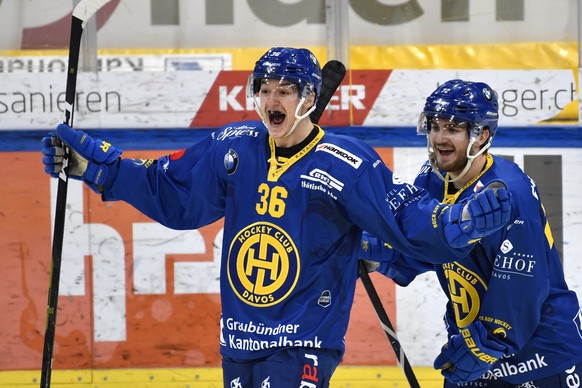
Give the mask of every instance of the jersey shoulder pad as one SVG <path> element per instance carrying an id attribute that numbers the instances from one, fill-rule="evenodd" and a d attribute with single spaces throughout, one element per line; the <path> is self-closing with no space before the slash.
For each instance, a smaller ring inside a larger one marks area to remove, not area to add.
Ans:
<path id="1" fill-rule="evenodd" d="M 502 157 L 494 156 L 494 163 L 492 167 L 492 174 L 491 179 L 500 179 L 507 185 L 507 189 L 512 193 L 514 203 L 519 206 L 524 205 L 530 205 L 535 207 L 539 206 L 540 199 L 538 194 L 536 182 L 524 172 L 517 164 L 512 161 Z"/>
<path id="2" fill-rule="evenodd" d="M 417 174 L 417 179 L 428 179 L 432 171 L 432 168 L 429 161 L 427 159 L 420 168 Z"/>

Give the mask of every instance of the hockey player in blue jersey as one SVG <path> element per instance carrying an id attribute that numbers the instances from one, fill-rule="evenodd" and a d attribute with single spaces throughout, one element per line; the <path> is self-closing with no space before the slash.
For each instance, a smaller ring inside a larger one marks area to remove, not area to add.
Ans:
<path id="1" fill-rule="evenodd" d="M 57 177 L 63 165 L 63 141 L 71 150 L 69 175 L 85 182 L 106 201 L 124 200 L 154 220 L 173 229 L 195 229 L 224 217 L 224 222 L 220 284 L 222 309 L 220 342 L 225 387 L 326 387 L 344 352 L 344 341 L 357 278 L 357 253 L 364 228 L 389 241 L 402 252 L 424 258 L 434 255 L 453 258 L 467 255 L 474 241 L 504 226 L 511 212 L 511 198 L 507 191 L 485 191 L 472 200 L 452 206 L 432 200 L 425 191 L 397 179 L 371 147 L 352 138 L 329 134 L 310 121 L 309 115 L 316 105 L 322 83 L 320 66 L 312 53 L 306 49 L 272 48 L 257 61 L 248 83 L 248 93 L 261 120 L 229 124 L 187 149 L 153 160 L 121 158 L 121 152 L 112 145 L 62 124 L 57 127 L 57 136 L 43 138 L 45 172 Z"/>
<path id="2" fill-rule="evenodd" d="M 446 388 L 470 386 L 496 388 L 531 387 L 544 388 L 580 387 L 582 383 L 582 326 L 579 299 L 566 285 L 562 266 L 535 182 L 514 163 L 488 152 L 497 129 L 498 105 L 496 93 L 486 83 L 454 80 L 443 83 L 427 98 L 418 129 L 419 134 L 426 135 L 429 160 L 422 166 L 414 185 L 425 188 L 433 198 L 452 205 L 474 195 L 479 188 L 496 180 L 505 181 L 515 203 L 509 226 L 481 239 L 466 257 L 453 261 L 447 256 L 435 255 L 428 261 L 397 252 L 372 234 L 364 233 L 361 256 L 381 264 L 379 270 L 400 285 L 407 286 L 419 273 L 434 270 L 448 299 L 444 318 L 449 340 L 433 364 L 443 372 Z"/>

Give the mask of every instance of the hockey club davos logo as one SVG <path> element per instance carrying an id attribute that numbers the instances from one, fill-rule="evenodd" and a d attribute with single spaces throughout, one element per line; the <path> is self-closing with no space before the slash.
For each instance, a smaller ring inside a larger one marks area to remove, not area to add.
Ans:
<path id="1" fill-rule="evenodd" d="M 483 280 L 477 274 L 455 262 L 441 265 L 448 282 L 449 295 L 455 314 L 456 322 L 459 327 L 465 327 L 476 319 L 477 319 L 480 308 L 480 295 L 484 294 L 487 288 Z"/>
<path id="2" fill-rule="evenodd" d="M 227 266 L 227 273 L 230 284 L 235 294 L 244 302 L 255 307 L 268 307 L 279 303 L 285 299 L 294 289 L 300 273 L 300 260 L 297 249 L 293 241 L 287 233 L 276 225 L 265 222 L 259 222 L 250 225 L 241 230 L 233 239 L 229 251 Z"/>
<path id="3" fill-rule="evenodd" d="M 341 160 L 347 163 L 351 166 L 356 169 L 361 165 L 362 159 L 343 149 L 333 144 L 327 143 L 321 143 L 316 148 L 316 152 L 321 151 L 327 152 Z"/>
<path id="4" fill-rule="evenodd" d="M 227 171 L 228 175 L 232 175 L 236 170 L 238 165 L 239 159 L 238 154 L 233 149 L 229 149 L 227 153 L 225 154 L 224 159 L 224 164 L 225 168 Z"/>

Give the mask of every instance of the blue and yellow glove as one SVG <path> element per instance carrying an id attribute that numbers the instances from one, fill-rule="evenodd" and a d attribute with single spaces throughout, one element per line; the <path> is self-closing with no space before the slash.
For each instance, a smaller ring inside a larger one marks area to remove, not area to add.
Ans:
<path id="1" fill-rule="evenodd" d="M 475 380 L 479 378 L 485 373 L 490 370 L 495 362 L 504 355 L 505 347 L 488 334 L 486 329 L 480 321 L 475 321 L 464 328 L 460 328 L 460 334 L 455 335 L 450 338 L 447 344 L 442 347 L 441 352 L 434 361 L 434 369 L 440 369 L 443 376 L 448 380 L 454 383 L 463 383 Z"/>
<path id="2" fill-rule="evenodd" d="M 451 205 L 443 204 L 438 210 L 440 213 L 438 217 L 441 225 L 444 229 L 445 237 L 452 247 L 459 248 L 472 244 L 480 239 L 493 233 L 505 226 L 511 217 L 512 209 L 512 200 L 511 193 L 506 189 L 506 185 L 501 181 L 497 180 L 492 182 L 487 186 L 476 193 L 472 197 L 464 200 L 457 204 Z"/>
<path id="3" fill-rule="evenodd" d="M 56 134 L 51 132 L 48 137 L 41 139 L 42 147 L 41 151 L 43 155 L 42 161 L 45 167 L 45 172 L 54 177 L 58 177 L 64 166 L 65 145 L 70 149 L 70 154 L 67 160 L 68 176 L 74 179 L 83 181 L 97 193 L 101 193 L 111 168 L 115 168 L 115 164 L 122 152 L 103 140 L 93 139 L 84 132 L 75 130 L 66 124 L 59 124 Z"/>

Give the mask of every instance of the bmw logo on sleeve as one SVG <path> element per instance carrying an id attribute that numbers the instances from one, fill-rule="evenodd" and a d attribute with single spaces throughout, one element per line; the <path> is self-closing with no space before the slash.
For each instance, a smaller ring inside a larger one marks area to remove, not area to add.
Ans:
<path id="1" fill-rule="evenodd" d="M 227 265 L 227 274 L 232 290 L 243 302 L 256 307 L 267 307 L 275 305 L 287 298 L 296 286 L 300 271 L 300 258 L 295 244 L 289 235 L 277 225 L 266 222 L 258 222 L 241 229 L 232 240 L 229 251 Z"/>
<path id="2" fill-rule="evenodd" d="M 224 155 L 224 165 L 227 171 L 228 175 L 232 175 L 236 170 L 238 165 L 239 158 L 237 153 L 233 149 L 229 149 L 228 153 Z"/>

